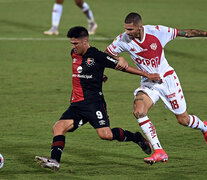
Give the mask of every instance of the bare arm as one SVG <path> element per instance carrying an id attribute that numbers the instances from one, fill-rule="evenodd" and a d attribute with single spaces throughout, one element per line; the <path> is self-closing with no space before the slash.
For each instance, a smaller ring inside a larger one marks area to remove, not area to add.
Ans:
<path id="1" fill-rule="evenodd" d="M 129 73 L 138 75 L 146 77 L 150 80 L 154 81 L 158 81 L 161 80 L 160 75 L 158 73 L 150 74 L 147 73 L 137 69 L 137 68 L 130 66 L 128 66 L 128 68 L 121 71 L 128 72 Z"/>
<path id="2" fill-rule="evenodd" d="M 150 74 L 149 74 L 138 69 L 134 67 L 128 65 L 127 61 L 122 57 L 120 56 L 121 57 L 112 56 L 119 61 L 115 69 L 120 70 L 124 72 L 128 72 L 129 73 L 138 75 L 146 77 L 150 80 L 155 81 L 160 81 L 161 79 L 159 74 L 158 73 Z M 121 63 L 125 63 L 126 61 L 127 65 L 128 66 L 122 66 L 124 67 L 119 66 L 120 61 Z M 106 49 L 105 53 L 109 54 L 111 57 L 111 55 Z"/>
<path id="3" fill-rule="evenodd" d="M 187 38 L 196 37 L 207 37 L 207 32 L 205 31 L 193 29 L 178 29 L 178 36 L 187 37 Z"/>

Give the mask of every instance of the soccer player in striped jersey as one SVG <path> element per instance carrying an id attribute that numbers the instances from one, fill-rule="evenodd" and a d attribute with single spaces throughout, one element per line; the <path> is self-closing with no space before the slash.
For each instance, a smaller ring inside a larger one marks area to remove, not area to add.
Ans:
<path id="1" fill-rule="evenodd" d="M 191 115 L 187 113 L 186 103 L 180 83 L 175 71 L 168 63 L 165 57 L 164 50 L 165 45 L 170 41 L 174 39 L 178 36 L 187 37 L 207 37 L 207 32 L 193 29 L 177 29 L 160 25 L 155 26 L 153 25 L 142 25 L 142 19 L 140 15 L 136 13 L 131 13 L 126 16 L 124 24 L 125 32 L 119 35 L 107 48 L 106 52 L 114 57 L 123 52 L 128 52 L 138 69 L 147 73 L 157 73 L 161 76 L 161 81 L 153 81 L 145 77 L 141 77 L 141 86 L 134 91 L 134 114 L 142 130 L 152 145 L 155 150 L 151 157 L 144 158 L 145 163 L 152 164 L 158 162 L 164 162 L 168 161 L 168 155 L 163 149 L 159 140 L 154 126 L 148 116 L 148 112 L 153 105 L 161 98 L 167 108 L 173 112 L 181 125 L 200 130 L 203 134 L 207 144 L 207 121 L 202 121 L 195 115 Z M 120 69 L 123 68 L 127 69 L 128 63 L 124 61 L 119 61 L 118 65 Z"/>

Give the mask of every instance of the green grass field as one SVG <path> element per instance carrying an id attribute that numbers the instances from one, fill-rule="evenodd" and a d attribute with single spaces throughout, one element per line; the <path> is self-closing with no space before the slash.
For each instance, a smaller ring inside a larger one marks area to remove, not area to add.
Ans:
<path id="1" fill-rule="evenodd" d="M 100 140 L 93 128 L 87 124 L 73 133 L 68 133 L 66 139 L 66 145 L 62 156 L 61 169 L 55 173 L 47 169 L 42 169 L 34 163 L 34 155 L 50 156 L 50 148 L 52 140 L 52 127 L 69 105 L 69 100 L 72 88 L 71 81 L 71 69 L 70 46 L 69 42 L 65 37 L 69 28 L 75 25 L 87 26 L 87 22 L 84 16 L 72 0 L 65 0 L 63 14 L 60 26 L 60 35 L 55 37 L 46 37 L 42 32 L 50 28 L 51 13 L 54 0 L 0 0 L 0 152 L 5 158 L 5 165 L 0 171 L 0 180 L 60 179 L 95 180 L 146 180 L 150 179 L 202 180 L 206 179 L 207 161 L 207 149 L 201 132 L 179 125 L 171 112 L 164 108 L 161 99 L 150 112 L 149 116 L 154 124 L 163 147 L 168 154 L 169 160 L 166 164 L 158 163 L 152 166 L 145 164 L 143 160 L 146 156 L 139 147 L 132 143 L 109 142 Z M 133 10 L 142 14 L 144 24 L 159 24 L 179 28 L 207 30 L 206 18 L 207 14 L 207 0 L 201 0 L 112 0 L 86 0 L 93 11 L 96 20 L 99 26 L 96 35 L 91 36 L 91 44 L 104 51 L 108 44 L 119 34 L 123 32 L 123 21 L 126 15 Z M 206 120 L 207 84 L 207 63 L 206 58 L 207 38 L 185 39 L 178 38 L 168 44 L 165 48 L 165 53 L 170 65 L 174 67 L 181 81 L 188 107 L 188 111 L 199 116 L 202 120 Z M 141 77 L 107 69 L 105 73 L 110 78 L 103 88 L 111 122 L 111 127 L 120 127 L 133 131 L 141 130 L 132 114 L 133 92 L 139 85 Z M 128 55 L 124 54 L 132 66 L 133 64 Z"/>

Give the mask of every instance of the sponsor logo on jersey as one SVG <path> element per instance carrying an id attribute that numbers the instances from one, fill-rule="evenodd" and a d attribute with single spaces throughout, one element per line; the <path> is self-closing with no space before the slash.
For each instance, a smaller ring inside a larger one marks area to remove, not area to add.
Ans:
<path id="1" fill-rule="evenodd" d="M 83 69 L 80 65 L 77 69 L 78 73 L 81 73 Z"/>
<path id="2" fill-rule="evenodd" d="M 78 78 L 91 79 L 93 78 L 92 75 L 83 75 L 77 74 L 73 74 L 72 77 L 74 78 L 78 77 Z"/>
<path id="3" fill-rule="evenodd" d="M 150 46 L 150 47 L 152 50 L 156 50 L 157 48 L 157 44 L 156 43 L 152 43 Z"/>
<path id="4" fill-rule="evenodd" d="M 86 65 L 89 67 L 93 66 L 95 63 L 94 59 L 92 58 L 88 58 L 86 62 Z"/>
<path id="5" fill-rule="evenodd" d="M 158 67 L 160 64 L 160 60 L 158 56 L 157 57 L 149 59 L 147 59 L 141 58 L 143 59 L 139 58 L 136 58 L 135 62 L 136 60 L 136 64 L 137 63 L 141 65 L 142 64 L 147 66 L 151 66 L 150 65 L 155 68 L 159 68 Z"/>

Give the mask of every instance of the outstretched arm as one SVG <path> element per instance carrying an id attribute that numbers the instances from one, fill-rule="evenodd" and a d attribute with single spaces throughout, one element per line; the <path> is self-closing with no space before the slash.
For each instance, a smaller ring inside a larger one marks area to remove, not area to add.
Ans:
<path id="1" fill-rule="evenodd" d="M 207 32 L 205 31 L 193 29 L 178 29 L 178 36 L 187 37 L 185 38 L 198 37 L 207 37 Z"/>
<path id="2" fill-rule="evenodd" d="M 138 75 L 146 77 L 150 80 L 154 81 L 158 81 L 161 80 L 160 75 L 157 73 L 149 74 L 134 67 L 130 66 L 126 67 L 128 68 L 122 69 L 122 71 L 127 72 L 129 73 Z M 119 60 L 124 61 L 125 59 L 123 57 L 119 57 Z"/>
<path id="3" fill-rule="evenodd" d="M 140 70 L 137 69 L 137 68 L 130 66 L 128 66 L 128 68 L 121 71 L 128 72 L 129 73 L 138 75 L 146 77 L 150 80 L 153 81 L 160 81 L 161 79 L 159 74 L 157 73 L 149 74 Z"/>
<path id="4" fill-rule="evenodd" d="M 115 69 L 120 70 L 124 72 L 128 72 L 129 73 L 138 75 L 146 77 L 150 80 L 153 81 L 160 81 L 161 79 L 159 74 L 157 73 L 150 74 L 136 68 L 131 66 L 127 66 L 127 68 L 123 68 L 117 69 L 116 67 L 118 66 L 120 60 L 121 61 L 126 61 L 123 56 L 122 58 L 120 55 L 119 60 L 118 60 L 104 53 L 106 55 L 104 56 L 106 61 L 105 67 L 111 68 L 115 68 Z M 107 81 L 107 77 L 104 77 L 105 75 L 103 77 L 103 78 L 104 83 L 106 79 Z M 104 78 L 105 78 L 106 78 L 105 80 Z"/>

